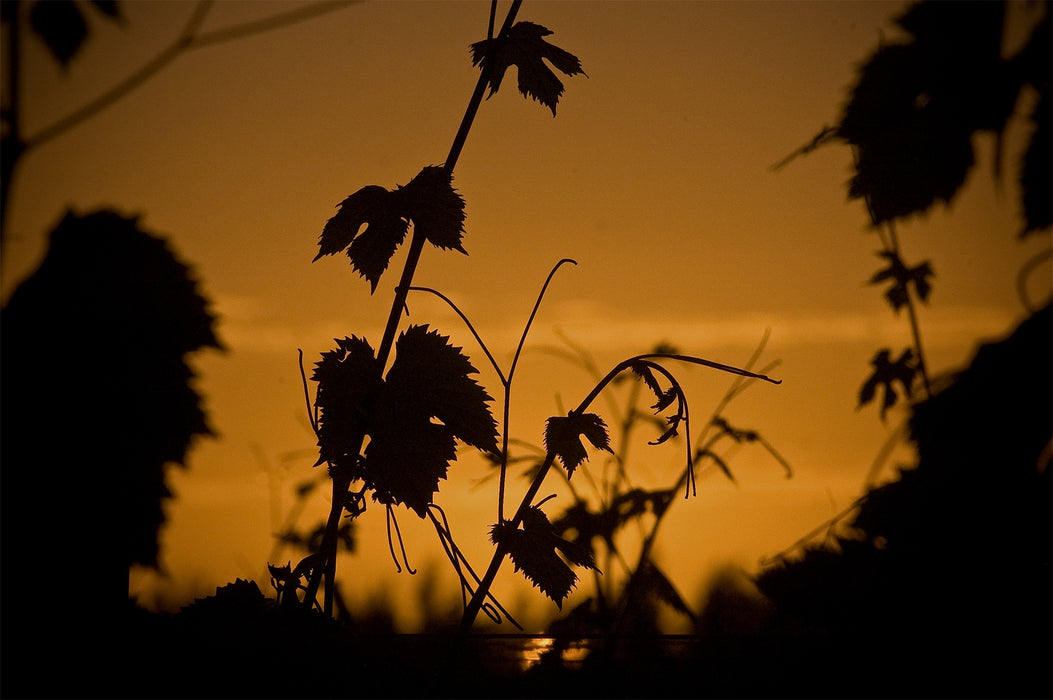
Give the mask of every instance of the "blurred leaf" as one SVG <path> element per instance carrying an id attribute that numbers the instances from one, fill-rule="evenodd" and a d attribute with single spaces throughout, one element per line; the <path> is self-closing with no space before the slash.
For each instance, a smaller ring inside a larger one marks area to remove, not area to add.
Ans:
<path id="1" fill-rule="evenodd" d="M 1020 172 L 1021 193 L 1024 225 L 1020 236 L 1032 234 L 1049 228 L 1053 222 L 1053 160 L 1050 156 L 1053 151 L 1053 138 L 1051 138 L 1051 124 L 1053 120 L 1049 82 L 1046 86 L 1032 114 L 1033 131 L 1029 145 L 1022 158 Z"/>
<path id="2" fill-rule="evenodd" d="M 1004 4 L 921 2 L 912 5 L 897 21 L 912 37 L 910 43 L 881 46 L 862 67 L 837 127 L 837 136 L 857 148 L 855 172 L 849 183 L 849 198 L 865 198 L 875 224 L 925 211 L 936 202 L 950 203 L 960 189 L 974 161 L 972 135 L 977 129 L 1001 133 L 1013 109 L 1020 86 L 1019 78 L 1010 71 L 1000 55 Z"/>
<path id="3" fill-rule="evenodd" d="M 595 448 L 609 451 L 609 437 L 606 424 L 598 415 L 589 413 L 583 414 L 573 412 L 565 417 L 550 417 L 546 423 L 545 442 L 546 450 L 554 454 L 560 459 L 570 478 L 577 467 L 588 458 L 586 450 L 580 439 L 584 435 Z"/>
<path id="4" fill-rule="evenodd" d="M 869 282 L 873 285 L 892 280 L 892 286 L 886 291 L 885 296 L 895 311 L 899 311 L 903 307 L 909 303 L 909 287 L 913 286 L 920 300 L 926 301 L 931 290 L 929 279 L 934 275 L 928 260 L 912 268 L 908 268 L 895 251 L 881 251 L 876 254 L 888 260 L 888 265 L 873 275 Z"/>
<path id="5" fill-rule="evenodd" d="M 490 70 L 490 62 L 494 61 L 490 81 L 490 96 L 497 92 L 507 69 L 512 65 L 517 66 L 519 91 L 550 109 L 555 117 L 557 104 L 564 90 L 563 84 L 546 64 L 545 60 L 562 73 L 571 76 L 584 73 L 579 59 L 570 53 L 547 42 L 542 37 L 553 34 L 548 28 L 529 22 L 521 21 L 511 27 L 506 37 L 486 40 L 474 43 L 470 47 L 474 67 L 482 64 L 482 71 Z M 490 55 L 497 46 L 496 55 Z"/>
<path id="6" fill-rule="evenodd" d="M 441 166 L 427 166 L 408 184 L 390 191 L 378 185 L 366 185 L 340 203 L 338 211 L 325 225 L 319 240 L 319 251 L 314 260 L 346 250 L 354 269 L 370 282 L 372 294 L 398 247 L 404 240 L 411 220 L 431 244 L 437 247 L 465 252 L 460 243 L 465 218 L 463 198 L 453 189 L 450 174 Z"/>
<path id="7" fill-rule="evenodd" d="M 636 574 L 641 578 L 640 583 L 643 590 L 653 595 L 659 600 L 665 603 L 675 610 L 693 620 L 696 618 L 693 612 L 684 601 L 674 585 L 664 573 L 651 559 L 647 558 L 643 563 L 642 570 Z"/>
<path id="8" fill-rule="evenodd" d="M 659 517 L 665 512 L 674 495 L 674 489 L 665 489 L 650 491 L 637 488 L 618 495 L 610 505 L 598 511 L 591 510 L 586 502 L 580 501 L 568 508 L 553 524 L 554 533 L 564 537 L 570 531 L 577 533 L 573 540 L 583 546 L 591 547 L 592 540 L 598 536 L 613 548 L 615 533 L 631 521 L 649 513 Z"/>
<path id="9" fill-rule="evenodd" d="M 89 29 L 80 11 L 72 0 L 40 0 L 34 3 L 30 11 L 30 21 L 33 31 L 45 42 L 55 59 L 65 68 L 81 48 L 89 33 Z"/>
<path id="10" fill-rule="evenodd" d="M 117 0 L 90 0 L 93 7 L 110 19 L 119 22 L 124 20 Z"/>
<path id="11" fill-rule="evenodd" d="M 737 484 L 728 464 L 716 453 L 709 449 L 701 449 L 696 452 L 693 463 L 697 464 L 702 458 L 706 457 L 710 458 L 733 484 Z"/>
<path id="12" fill-rule="evenodd" d="M 901 385 L 907 398 L 911 396 L 913 382 L 918 370 L 912 350 L 908 348 L 903 351 L 898 359 L 892 362 L 889 349 L 881 349 L 870 362 L 874 369 L 860 390 L 858 407 L 861 408 L 869 403 L 875 398 L 878 388 L 883 388 L 883 398 L 880 417 L 884 421 L 887 410 L 897 402 L 898 394 L 894 385 L 897 381 Z"/>
<path id="13" fill-rule="evenodd" d="M 571 564 L 595 570 L 595 562 L 590 548 L 577 543 L 568 542 L 555 534 L 547 517 L 539 507 L 532 506 L 528 511 L 521 528 L 512 528 L 508 522 L 492 525 L 490 536 L 493 543 L 507 547 L 516 571 L 520 571 L 561 609 L 562 603 L 577 582 L 577 576 L 564 560 L 564 556 Z"/>

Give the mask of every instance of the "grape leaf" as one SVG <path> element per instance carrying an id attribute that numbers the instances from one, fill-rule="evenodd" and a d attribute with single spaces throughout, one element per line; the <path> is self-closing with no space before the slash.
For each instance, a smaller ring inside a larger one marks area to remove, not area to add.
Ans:
<path id="1" fill-rule="evenodd" d="M 894 283 L 886 292 L 885 296 L 894 310 L 898 312 L 901 308 L 909 303 L 909 288 L 912 284 L 918 296 L 923 302 L 927 300 L 932 287 L 928 279 L 934 275 L 928 260 L 912 268 L 908 268 L 894 251 L 879 251 L 878 256 L 888 260 L 888 266 L 876 272 L 868 282 L 873 285 L 890 280 Z"/>
<path id="2" fill-rule="evenodd" d="M 562 603 L 577 582 L 578 577 L 565 561 L 564 556 L 571 564 L 589 569 L 596 569 L 594 558 L 590 548 L 581 544 L 569 542 L 556 535 L 547 517 L 539 507 L 533 505 L 524 517 L 522 528 L 512 528 L 508 522 L 492 525 L 490 536 L 493 543 L 507 547 L 516 571 L 520 571 L 561 609 Z"/>
<path id="3" fill-rule="evenodd" d="M 396 344 L 396 358 L 386 377 L 387 391 L 391 400 L 396 401 L 408 416 L 439 420 L 454 437 L 485 452 L 497 453 L 497 425 L 487 404 L 494 399 L 470 376 L 479 372 L 462 352 L 462 348 L 449 344 L 449 338 L 429 329 L 427 325 L 409 327 L 400 337 Z"/>
<path id="4" fill-rule="evenodd" d="M 550 109 L 555 117 L 557 104 L 564 91 L 564 85 L 545 63 L 545 59 L 558 70 L 569 76 L 584 74 L 580 60 L 572 54 L 547 42 L 542 37 L 553 34 L 546 27 L 522 20 L 511 27 L 506 36 L 473 43 L 470 47 L 473 66 L 482 65 L 482 71 L 492 70 L 489 81 L 490 87 L 489 97 L 497 92 L 507 69 L 513 64 L 517 67 L 519 91 L 526 97 L 530 97 Z"/>
<path id="5" fill-rule="evenodd" d="M 556 455 L 560 459 L 570 478 L 577 467 L 587 459 L 587 452 L 579 437 L 584 435 L 595 448 L 610 451 L 607 427 L 603 420 L 598 415 L 589 413 L 583 414 L 573 412 L 565 417 L 552 417 L 547 420 L 544 440 L 547 451 Z"/>
<path id="6" fill-rule="evenodd" d="M 456 439 L 488 452 L 497 452 L 497 429 L 488 404 L 493 399 L 469 375 L 477 372 L 459 348 L 448 344 L 448 338 L 423 326 L 411 326 L 397 339 L 395 359 L 385 379 L 383 390 L 370 415 L 368 433 L 371 439 L 364 455 L 363 471 L 367 486 L 375 490 L 375 499 L 385 503 L 405 504 L 423 518 L 441 479 L 445 479 L 449 463 L 456 458 Z"/>
<path id="7" fill-rule="evenodd" d="M 893 384 L 899 381 L 908 399 L 912 392 L 912 385 L 918 370 L 912 350 L 908 348 L 903 351 L 897 360 L 891 361 L 891 350 L 883 349 L 876 353 L 871 362 L 874 370 L 860 389 L 858 409 L 874 400 L 878 387 L 884 387 L 883 399 L 880 416 L 883 421 L 888 409 L 894 405 L 898 399 L 898 394 Z"/>
<path id="8" fill-rule="evenodd" d="M 353 337 L 336 340 L 338 348 L 322 354 L 322 358 L 316 365 L 311 378 L 319 384 L 315 401 L 319 411 L 318 442 L 320 453 L 317 465 L 327 461 L 350 469 L 353 478 L 361 478 L 357 463 L 360 440 L 367 428 L 370 408 L 382 386 L 379 364 L 375 358 L 373 350 L 366 340 Z"/>
<path id="9" fill-rule="evenodd" d="M 461 240 L 465 218 L 465 201 L 453 188 L 451 175 L 445 168 L 438 166 L 427 166 L 403 189 L 407 215 L 413 222 L 415 227 L 423 232 L 430 243 L 442 249 L 453 249 L 466 254 L 461 244 Z"/>
<path id="10" fill-rule="evenodd" d="M 398 246 L 404 241 L 410 221 L 437 247 L 465 252 L 460 242 L 465 218 L 463 198 L 453 189 L 451 176 L 442 166 L 427 166 L 405 186 L 398 186 L 393 191 L 377 185 L 367 185 L 340 202 L 338 211 L 325 225 L 319 240 L 319 252 L 312 261 L 346 250 L 354 269 L 370 282 L 372 294 Z"/>

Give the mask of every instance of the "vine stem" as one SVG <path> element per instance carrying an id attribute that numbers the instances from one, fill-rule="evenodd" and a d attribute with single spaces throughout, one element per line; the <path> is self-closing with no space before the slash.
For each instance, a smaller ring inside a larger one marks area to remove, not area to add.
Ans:
<path id="1" fill-rule="evenodd" d="M 931 398 L 932 394 L 921 338 L 915 303 L 912 295 L 907 293 L 907 307 L 910 325 L 915 348 L 918 358 L 918 369 L 923 381 L 926 397 Z M 889 235 L 889 246 L 892 252 L 899 258 L 899 246 L 897 233 L 891 219 L 887 224 Z"/>
<path id="2" fill-rule="evenodd" d="M 339 524 L 344 508 L 344 501 L 351 482 L 345 474 L 333 474 L 333 492 L 331 509 L 327 522 L 320 549 L 324 556 L 324 566 L 321 571 L 314 570 L 305 591 L 304 604 L 310 606 L 315 598 L 323 576 L 327 583 L 323 608 L 327 615 L 332 615 L 333 592 L 335 588 L 336 556 Z M 415 226 L 409 247 L 400 282 L 396 288 L 393 302 L 377 354 L 378 365 L 382 373 L 386 366 L 416 269 L 426 240 L 425 234 Z M 451 176 L 481 103 L 495 64 L 488 61 L 480 75 L 444 165 L 444 169 Z M 498 47 L 505 39 L 523 0 L 515 0 L 509 9 L 497 39 Z M 355 453 L 359 452 L 365 435 L 361 434 L 351 441 Z"/>
<path id="3" fill-rule="evenodd" d="M 779 385 L 782 380 L 777 380 L 739 368 L 695 357 L 668 353 L 647 353 L 624 360 L 619 363 L 602 378 L 576 408 L 569 415 L 579 415 L 585 412 L 602 391 L 620 374 L 639 362 L 656 359 L 667 359 L 705 366 L 749 378 L 760 379 Z M 498 546 L 478 587 L 463 614 L 459 632 L 464 633 L 470 630 L 505 558 L 509 552 L 508 546 L 502 541 Z M 508 521 L 509 527 L 516 528 L 521 524 L 550 469 L 556 457 L 555 452 L 549 451 L 523 498 L 512 520 Z"/>

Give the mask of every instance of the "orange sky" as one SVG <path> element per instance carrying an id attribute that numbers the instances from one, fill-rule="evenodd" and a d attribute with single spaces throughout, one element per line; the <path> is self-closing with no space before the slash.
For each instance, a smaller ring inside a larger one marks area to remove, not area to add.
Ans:
<path id="1" fill-rule="evenodd" d="M 713 565 L 728 561 L 752 568 L 852 502 L 898 414 L 883 426 L 874 408 L 854 411 L 857 392 L 877 348 L 909 344 L 909 328 L 865 282 L 880 266 L 863 207 L 845 196 L 851 153 L 832 145 L 773 173 L 769 167 L 835 120 L 855 70 L 882 38 L 893 41 L 899 2 L 526 2 L 518 16 L 553 29 L 552 42 L 580 56 L 588 77 L 569 78 L 557 115 L 517 94 L 512 77 L 481 109 L 455 172 L 454 184 L 467 200 L 466 256 L 426 249 L 414 283 L 440 289 L 466 312 L 505 368 L 541 284 L 556 260 L 574 258 L 555 278 L 531 335 L 532 345 L 558 344 L 557 328 L 593 354 L 602 370 L 665 339 L 691 355 L 742 365 L 768 328 L 772 332 L 761 364 L 778 358 L 782 386 L 756 385 L 730 406 L 729 420 L 762 433 L 795 467 L 793 481 L 759 448 L 734 454 L 737 488 L 715 473 L 700 477 L 698 498 L 674 506 L 659 553 L 673 580 L 693 602 Z M 292 503 L 291 486 L 313 475 L 314 443 L 306 422 L 295 351 L 302 347 L 309 365 L 339 337 L 356 333 L 378 343 L 403 257 L 398 253 L 374 296 L 341 256 L 312 263 L 320 230 L 342 198 L 366 184 L 403 185 L 424 166 L 443 162 L 476 80 L 466 47 L 485 36 L 488 2 L 358 3 L 294 26 L 188 51 L 124 99 L 27 156 L 14 183 L 1 280 L 4 300 L 41 259 L 46 234 L 69 205 L 81 211 L 104 205 L 143 215 L 144 227 L 169 236 L 180 257 L 193 264 L 221 319 L 218 332 L 231 351 L 195 359 L 217 440 L 201 441 L 191 453 L 189 470 L 171 478 L 177 494 L 163 538 L 169 580 L 135 577 L 136 588 L 198 593 L 243 576 L 261 581 L 277 523 Z M 978 165 L 953 210 L 939 209 L 898 229 L 907 262 L 933 261 L 935 290 L 920 319 L 931 368 L 942 371 L 968 359 L 978 338 L 1001 335 L 1025 314 L 1015 292 L 1016 272 L 1049 238 L 1017 242 L 1017 203 L 1010 179 L 997 188 L 991 177 L 991 143 L 978 142 Z M 194 9 L 190 2 L 126 3 L 124 29 L 97 21 L 84 55 L 63 74 L 33 41 L 26 44 L 25 132 L 32 134 L 122 79 L 173 40 Z M 577 403 L 591 385 L 579 368 L 529 349 L 518 370 L 511 435 L 540 443 L 544 417 Z M 490 553 L 485 527 L 497 517 L 493 484 L 470 490 L 483 469 L 473 461 L 454 465 L 437 498 L 476 569 L 484 569 Z M 387 551 L 383 511 L 373 507 L 361 521 L 360 555 L 341 569 L 351 598 L 365 601 L 378 590 L 411 591 L 423 578 L 396 574 Z M 435 298 L 410 296 L 411 323 L 430 323 L 468 351 L 495 397 L 499 387 L 462 323 Z M 451 587 L 455 580 L 429 527 L 400 510 L 411 561 Z M 301 6 L 284 2 L 218 2 L 202 31 L 218 30 Z M 707 416 L 731 377 L 695 368 L 681 370 L 695 416 Z M 649 448 L 639 441 L 640 481 L 656 486 L 676 480 L 678 448 Z M 537 619 L 556 610 L 508 566 L 494 589 L 511 608 L 533 596 Z M 323 518 L 329 508 L 320 500 L 305 521 Z"/>

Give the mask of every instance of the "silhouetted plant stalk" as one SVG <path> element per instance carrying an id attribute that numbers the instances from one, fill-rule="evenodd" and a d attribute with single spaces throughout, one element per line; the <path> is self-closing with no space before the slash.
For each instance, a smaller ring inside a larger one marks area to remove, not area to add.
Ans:
<path id="1" fill-rule="evenodd" d="M 332 591 L 335 586 L 337 532 L 343 512 L 345 502 L 352 480 L 347 474 L 338 473 L 333 476 L 333 499 L 321 550 L 325 562 L 323 570 L 314 569 L 305 592 L 304 604 L 309 606 L 313 603 L 323 576 L 327 582 L 323 610 L 328 614 L 332 615 Z M 423 231 L 415 225 L 399 285 L 395 288 L 395 295 L 381 343 L 377 351 L 377 360 L 382 373 L 386 366 L 413 279 L 426 239 Z M 443 167 L 447 175 L 452 175 L 455 166 L 482 101 L 487 86 L 491 82 L 497 62 L 490 62 L 482 70 Z M 514 0 L 507 13 L 497 40 L 497 46 L 504 42 L 521 5 L 523 0 Z M 364 431 L 353 440 L 360 448 L 365 436 Z M 488 34 L 492 31 L 494 1 L 491 8 L 491 22 Z"/>
<path id="2" fill-rule="evenodd" d="M 679 384 L 668 370 L 654 360 L 661 359 L 700 365 L 741 376 L 768 381 L 778 385 L 781 381 L 743 369 L 695 357 L 669 353 L 646 353 L 621 361 L 601 379 L 575 409 L 568 413 L 568 417 L 583 416 L 593 402 L 613 380 L 625 371 L 637 371 L 644 366 L 658 372 L 671 382 L 682 410 L 682 419 L 685 424 L 685 432 L 690 430 L 685 396 Z M 483 602 L 504 560 L 512 551 L 507 541 L 500 541 L 480 584 L 464 612 L 461 624 L 461 632 L 469 630 L 474 623 Z M 512 519 L 506 523 L 509 528 L 515 529 L 522 525 L 527 513 L 536 506 L 534 500 L 557 456 L 556 449 L 549 449 Z M 694 485 L 690 445 L 688 440 L 688 464 L 680 481 L 685 488 L 685 499 L 689 496 L 688 485 Z M 667 435 L 674 434 L 672 428 Z"/>
<path id="3" fill-rule="evenodd" d="M 511 519 L 505 517 L 511 389 L 522 350 L 545 294 L 558 268 L 574 260 L 562 259 L 550 270 L 527 320 L 507 373 L 503 372 L 465 314 L 440 292 L 411 284 L 425 243 L 463 252 L 464 199 L 452 188 L 452 174 L 488 85 L 494 95 L 508 67 L 517 66 L 519 91 L 555 112 L 563 86 L 547 64 L 570 76 L 584 72 L 576 56 L 542 39 L 553 32 L 532 22 L 513 23 L 521 1 L 512 2 L 497 38 L 492 37 L 496 2 L 492 2 L 486 41 L 471 44 L 472 63 L 481 67 L 480 76 L 443 167 L 428 166 L 407 184 L 393 190 L 370 184 L 347 197 L 323 229 L 316 258 L 346 251 L 353 268 L 370 282 L 371 294 L 412 224 L 413 232 L 380 345 L 375 353 L 365 338 L 345 337 L 316 364 L 317 394 L 312 408 L 301 357 L 301 370 L 311 423 L 321 448 L 318 464 L 327 463 L 333 484 L 332 504 L 318 551 L 285 575 L 285 593 L 306 574 L 302 605 L 315 606 L 320 584 L 325 581 L 324 612 L 332 615 L 339 527 L 345 510 L 352 519 L 364 512 L 367 489 L 386 510 L 389 546 L 396 570 L 413 573 L 393 508 L 403 504 L 432 523 L 447 556 L 460 579 L 465 608 L 460 629 L 469 630 L 481 609 L 494 620 L 512 619 L 489 592 L 502 561 L 507 557 L 544 593 L 560 606 L 578 579 L 560 556 L 576 566 L 596 569 L 591 547 L 570 542 L 556 535 L 536 496 L 557 457 L 568 479 L 588 457 L 582 437 L 598 449 L 610 451 L 607 425 L 599 415 L 585 412 L 609 384 L 629 370 L 655 395 L 655 416 L 666 413 L 667 430 L 651 444 L 660 444 L 676 436 L 682 423 L 687 436 L 684 498 L 696 493 L 687 394 L 665 363 L 695 364 L 745 377 L 781 383 L 764 375 L 696 357 L 669 352 L 644 353 L 618 363 L 567 416 L 549 417 L 545 431 L 546 456 Z M 456 545 L 445 514 L 433 499 L 455 455 L 457 439 L 490 455 L 500 464 L 497 522 L 489 532 L 496 549 L 487 571 L 479 578 Z M 489 394 L 468 375 L 478 372 L 465 355 L 435 331 L 413 324 L 395 340 L 409 291 L 427 291 L 445 300 L 466 324 L 497 373 L 503 389 L 503 413 L 501 425 L 492 417 Z M 349 490 L 358 479 L 364 484 L 358 492 Z M 397 537 L 402 557 L 394 550 Z"/>

